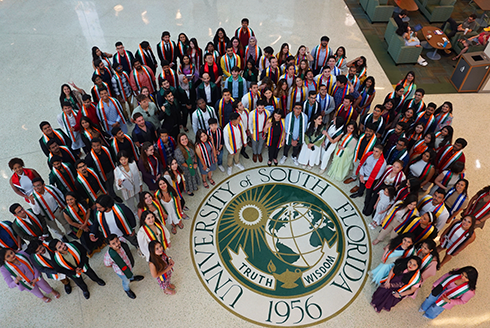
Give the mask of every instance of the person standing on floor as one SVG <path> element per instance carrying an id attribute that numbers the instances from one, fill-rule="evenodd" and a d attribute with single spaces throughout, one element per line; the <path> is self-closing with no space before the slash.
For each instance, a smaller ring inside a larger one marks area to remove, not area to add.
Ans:
<path id="1" fill-rule="evenodd" d="M 246 134 L 243 128 L 239 123 L 239 114 L 235 112 L 230 114 L 230 121 L 223 130 L 224 142 L 226 148 L 228 152 L 227 164 L 228 168 L 227 171 L 228 175 L 232 175 L 232 164 L 240 170 L 243 170 L 244 168 L 239 159 L 240 155 L 241 148 L 247 145 Z"/>

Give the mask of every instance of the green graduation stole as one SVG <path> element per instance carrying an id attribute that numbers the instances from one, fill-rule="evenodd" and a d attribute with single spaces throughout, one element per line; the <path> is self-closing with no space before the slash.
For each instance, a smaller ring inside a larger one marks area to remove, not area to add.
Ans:
<path id="1" fill-rule="evenodd" d="M 118 252 L 111 248 L 109 248 L 109 254 L 115 263 L 128 279 L 129 279 L 133 278 L 133 274 L 131 270 L 118 253 Z"/>

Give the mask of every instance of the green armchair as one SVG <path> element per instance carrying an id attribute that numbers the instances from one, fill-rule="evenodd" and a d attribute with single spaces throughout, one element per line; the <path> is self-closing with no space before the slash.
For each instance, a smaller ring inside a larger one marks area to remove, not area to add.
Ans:
<path id="1" fill-rule="evenodd" d="M 394 9 L 394 5 L 388 5 L 388 0 L 369 0 L 367 6 L 366 12 L 371 22 L 387 22 L 393 14 Z"/>
<path id="2" fill-rule="evenodd" d="M 401 64 L 413 64 L 417 63 L 419 57 L 422 51 L 422 47 L 409 46 L 405 46 L 405 41 L 402 37 L 395 33 L 394 33 L 390 41 L 388 48 L 388 52 L 392 58 L 396 65 Z"/>
<path id="3" fill-rule="evenodd" d="M 459 54 L 464 47 L 462 43 L 458 42 L 458 40 L 463 39 L 467 39 L 474 36 L 478 34 L 477 32 L 480 27 L 477 23 L 477 26 L 474 31 L 470 32 L 465 35 L 464 34 L 463 32 L 457 32 L 450 40 L 452 47 L 452 49 L 457 53 L 455 54 Z M 477 46 L 470 46 L 467 52 L 472 52 L 483 51 L 485 48 L 485 46 L 479 45 Z M 451 26 L 447 23 L 444 24 L 443 30 L 446 34 L 450 31 L 449 27 Z"/>
<path id="4" fill-rule="evenodd" d="M 365 12 L 367 11 L 368 4 L 370 0 L 359 0 L 359 3 Z"/>
<path id="5" fill-rule="evenodd" d="M 414 0 L 417 5 L 418 5 L 419 9 L 422 13 L 427 19 L 430 23 L 437 22 L 443 22 L 447 20 L 451 16 L 456 0 Z"/>
<path id="6" fill-rule="evenodd" d="M 388 21 L 386 29 L 384 34 L 384 38 L 388 45 L 389 46 L 391 42 L 391 39 L 396 35 L 396 31 L 398 27 L 394 19 L 392 18 L 391 17 Z"/>

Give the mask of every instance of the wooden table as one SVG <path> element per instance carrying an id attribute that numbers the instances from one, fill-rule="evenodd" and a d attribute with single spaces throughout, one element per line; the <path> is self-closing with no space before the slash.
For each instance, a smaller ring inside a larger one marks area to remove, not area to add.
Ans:
<path id="1" fill-rule="evenodd" d="M 441 35 L 435 34 L 435 31 L 442 31 L 440 28 L 432 26 L 426 26 L 421 30 L 429 45 L 434 48 L 434 51 L 427 53 L 428 58 L 435 60 L 440 60 L 441 56 L 437 52 L 438 49 L 449 49 L 452 47 L 450 42 L 446 35 L 443 32 Z M 447 40 L 447 44 L 444 48 L 444 44 Z"/>
<path id="2" fill-rule="evenodd" d="M 481 17 L 476 20 L 476 21 L 479 25 L 484 27 L 487 25 L 485 20 L 485 16 L 487 16 L 487 11 L 490 11 L 490 0 L 474 0 L 474 2 L 479 8 L 483 10 L 483 13 Z"/>
<path id="3" fill-rule="evenodd" d="M 402 9 L 409 11 L 416 11 L 419 9 L 417 5 L 414 1 L 415 0 L 395 0 L 396 5 Z M 486 1 L 484 0 L 479 0 L 482 1 Z"/>

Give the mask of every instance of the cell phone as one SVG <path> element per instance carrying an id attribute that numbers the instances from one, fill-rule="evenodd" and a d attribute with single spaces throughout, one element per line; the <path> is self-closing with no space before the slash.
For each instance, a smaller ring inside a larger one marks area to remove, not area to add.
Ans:
<path id="1" fill-rule="evenodd" d="M 312 146 L 311 149 L 313 152 L 315 150 L 315 146 Z"/>

